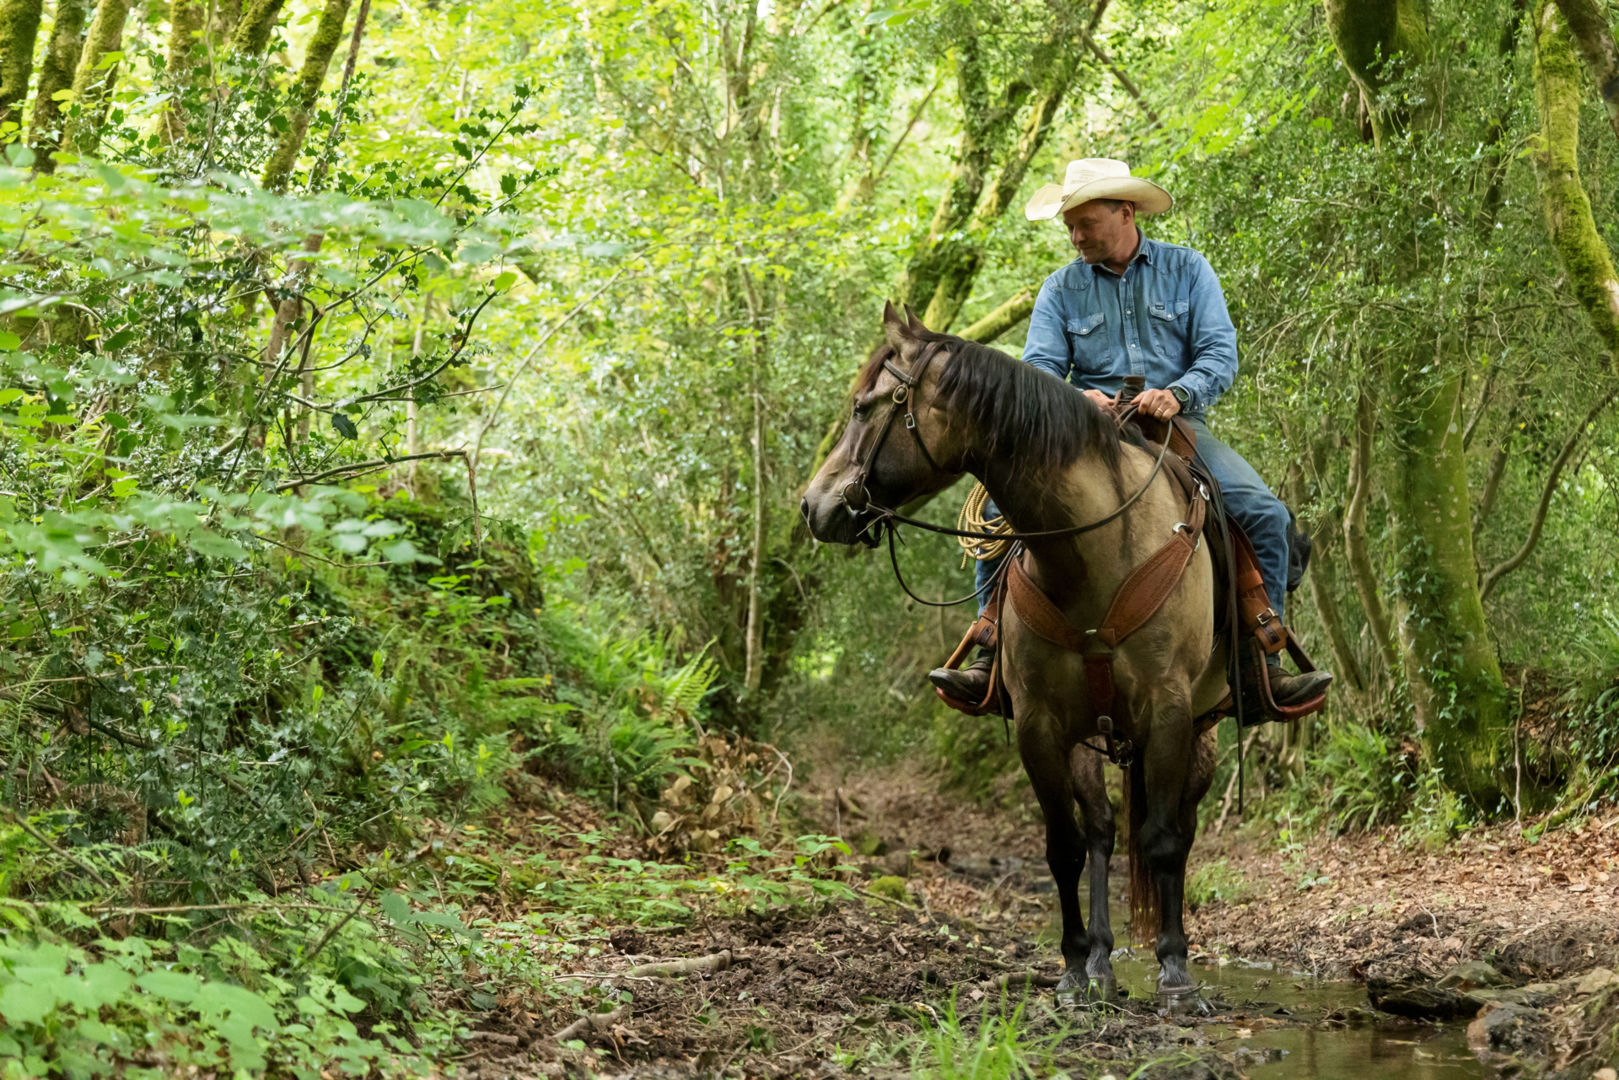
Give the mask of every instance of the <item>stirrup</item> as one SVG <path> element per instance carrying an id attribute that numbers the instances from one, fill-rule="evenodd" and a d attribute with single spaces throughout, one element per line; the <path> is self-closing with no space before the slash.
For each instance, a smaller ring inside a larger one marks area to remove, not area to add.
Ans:
<path id="1" fill-rule="evenodd" d="M 981 647 L 993 657 L 989 679 L 984 696 L 979 702 L 968 702 L 952 697 L 935 686 L 935 692 L 941 701 L 951 708 L 971 716 L 994 714 L 1006 715 L 1009 711 L 1003 702 L 1000 672 L 1000 656 L 997 621 L 991 616 L 997 613 L 987 609 L 970 627 L 956 648 L 942 666 L 948 670 L 959 670 L 974 647 Z"/>
<path id="2" fill-rule="evenodd" d="M 1325 704 L 1326 688 L 1315 697 L 1290 706 L 1279 705 L 1275 700 L 1271 690 L 1269 665 L 1258 642 L 1252 640 L 1249 644 L 1254 652 L 1254 659 L 1259 669 L 1258 686 L 1260 694 L 1260 715 L 1255 718 L 1244 717 L 1244 726 L 1248 727 L 1267 722 L 1290 722 L 1322 710 Z M 1301 674 L 1307 674 L 1318 670 L 1289 628 L 1282 626 L 1285 637 L 1284 646 Z M 1239 671 L 1239 686 L 1235 692 L 1240 694 L 1242 678 Z"/>

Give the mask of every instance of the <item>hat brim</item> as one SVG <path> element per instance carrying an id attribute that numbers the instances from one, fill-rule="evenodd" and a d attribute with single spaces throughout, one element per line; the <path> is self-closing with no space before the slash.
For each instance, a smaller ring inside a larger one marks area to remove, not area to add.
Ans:
<path id="1" fill-rule="evenodd" d="M 1095 199 L 1115 199 L 1133 202 L 1137 215 L 1151 215 L 1165 212 L 1172 207 L 1173 201 L 1168 192 L 1153 182 L 1137 177 L 1108 177 L 1089 182 L 1065 197 L 1061 184 L 1049 184 L 1039 189 L 1026 206 L 1026 219 L 1034 221 L 1051 219 L 1070 208 Z"/>

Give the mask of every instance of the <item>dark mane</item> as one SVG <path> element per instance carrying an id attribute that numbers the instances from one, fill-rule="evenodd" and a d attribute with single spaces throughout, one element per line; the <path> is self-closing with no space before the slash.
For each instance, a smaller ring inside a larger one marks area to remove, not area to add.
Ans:
<path id="1" fill-rule="evenodd" d="M 929 332 L 918 336 L 927 343 L 940 342 L 950 356 L 938 379 L 938 392 L 942 400 L 963 413 L 976 426 L 986 454 L 1028 474 L 1048 474 L 1087 454 L 1095 454 L 1117 478 L 1119 468 L 1121 436 L 1119 426 L 1078 389 L 1033 366 L 987 346 L 956 336 Z M 1133 425 L 1123 438 L 1135 444 Z"/>

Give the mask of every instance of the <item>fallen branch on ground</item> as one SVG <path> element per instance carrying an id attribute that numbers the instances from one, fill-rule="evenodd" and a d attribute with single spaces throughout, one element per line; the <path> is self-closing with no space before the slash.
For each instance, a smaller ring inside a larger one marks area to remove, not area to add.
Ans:
<path id="1" fill-rule="evenodd" d="M 627 1019 L 631 1010 L 626 1006 L 607 1013 L 587 1014 L 556 1033 L 555 1038 L 556 1043 L 563 1043 L 581 1036 L 587 1032 L 599 1033 Z"/>
<path id="2" fill-rule="evenodd" d="M 731 950 L 725 950 L 707 956 L 655 962 L 634 967 L 622 974 L 628 977 L 644 977 L 661 978 L 692 974 L 709 974 L 722 971 L 729 967 L 732 959 Z"/>
<path id="3" fill-rule="evenodd" d="M 1055 988 L 1059 983 L 1062 976 L 1028 970 L 1006 972 L 980 984 L 978 988 L 982 990 L 1004 989 L 1011 986 L 1026 985 L 1041 988 Z"/>

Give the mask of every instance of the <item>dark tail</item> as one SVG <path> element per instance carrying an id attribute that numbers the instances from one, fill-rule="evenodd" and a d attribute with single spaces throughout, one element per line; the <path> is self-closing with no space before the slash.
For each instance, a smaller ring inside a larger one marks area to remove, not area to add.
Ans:
<path id="1" fill-rule="evenodd" d="M 1139 762 L 1124 767 L 1121 787 L 1124 816 L 1128 822 L 1127 852 L 1131 918 L 1131 935 L 1141 945 L 1152 944 L 1158 935 L 1161 917 L 1158 893 L 1140 843 L 1147 810 L 1147 801 L 1144 786 L 1144 768 Z"/>

